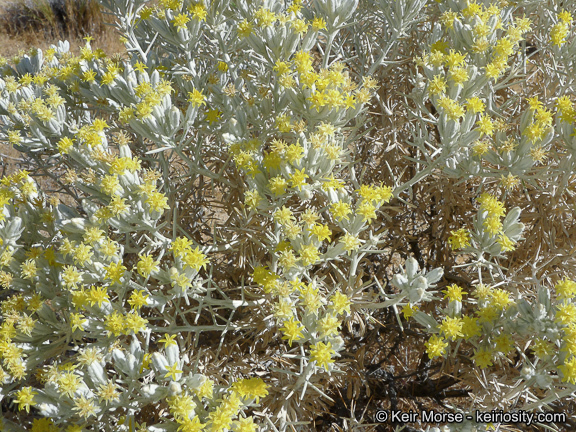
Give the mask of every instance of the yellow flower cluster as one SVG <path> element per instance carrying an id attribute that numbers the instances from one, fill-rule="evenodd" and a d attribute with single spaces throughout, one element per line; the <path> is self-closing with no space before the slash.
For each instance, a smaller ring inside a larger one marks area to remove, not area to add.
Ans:
<path id="1" fill-rule="evenodd" d="M 568 36 L 570 27 L 572 20 L 572 16 L 568 11 L 563 11 L 557 15 L 559 22 L 552 27 L 550 33 L 550 37 L 553 44 L 560 47 L 566 42 L 566 37 Z"/>
<path id="2" fill-rule="evenodd" d="M 483 225 L 488 233 L 493 236 L 499 233 L 502 229 L 502 225 L 501 218 L 505 216 L 506 210 L 503 203 L 501 202 L 495 197 L 487 193 L 483 193 L 477 201 L 481 204 L 480 211 L 487 211 L 487 216 L 484 221 Z"/>
<path id="3" fill-rule="evenodd" d="M 303 51 L 298 51 L 290 62 L 278 60 L 274 67 L 278 81 L 284 88 L 293 88 L 297 86 L 302 90 L 310 89 L 307 99 L 310 103 L 310 109 L 320 112 L 324 107 L 335 110 L 346 109 L 353 109 L 358 105 L 368 102 L 370 95 L 370 91 L 376 87 L 374 80 L 365 80 L 362 88 L 358 89 L 357 85 L 351 79 L 347 71 L 344 71 L 343 63 L 335 63 L 328 69 L 322 69 L 318 72 L 314 71 L 311 53 Z"/>
<path id="4" fill-rule="evenodd" d="M 525 136 L 529 139 L 532 144 L 543 139 L 545 135 L 549 132 L 552 125 L 553 118 L 552 114 L 548 109 L 544 108 L 542 102 L 538 100 L 537 96 L 528 99 L 530 110 L 532 112 L 533 118 L 532 122 L 526 127 L 522 133 Z"/>
<path id="5" fill-rule="evenodd" d="M 447 239 L 452 249 L 455 250 L 462 249 L 470 245 L 470 233 L 464 228 L 455 231 L 451 231 L 451 236 Z"/>

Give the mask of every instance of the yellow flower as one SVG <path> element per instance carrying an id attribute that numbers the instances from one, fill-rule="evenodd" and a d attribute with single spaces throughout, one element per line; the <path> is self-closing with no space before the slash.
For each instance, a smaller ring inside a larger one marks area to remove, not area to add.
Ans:
<path id="1" fill-rule="evenodd" d="M 513 348 L 514 344 L 509 335 L 506 334 L 502 334 L 497 337 L 494 340 L 496 344 L 496 350 L 500 351 L 501 352 L 505 355 L 507 355 Z"/>
<path id="2" fill-rule="evenodd" d="M 474 1 L 470 1 L 472 2 L 467 2 L 467 7 L 462 10 L 462 15 L 467 18 L 470 18 L 476 15 L 481 17 L 483 10 L 483 5 L 479 4 L 478 4 Z"/>
<path id="3" fill-rule="evenodd" d="M 289 346 L 291 347 L 293 341 L 302 339 L 303 337 L 302 332 L 304 328 L 298 320 L 293 317 L 290 320 L 283 323 L 284 327 L 279 329 L 285 334 L 281 338 L 288 340 Z"/>
<path id="4" fill-rule="evenodd" d="M 194 248 L 196 249 L 186 251 L 185 256 L 184 254 L 183 260 L 186 265 L 194 270 L 198 271 L 202 268 L 206 269 L 206 265 L 209 261 L 205 254 L 200 251 L 199 247 Z"/>
<path id="5" fill-rule="evenodd" d="M 485 109 L 485 105 L 483 101 L 479 98 L 477 97 L 474 97 L 467 99 L 466 105 L 467 109 L 473 112 L 474 113 L 483 113 Z"/>
<path id="6" fill-rule="evenodd" d="M 291 187 L 300 189 L 301 191 L 301 187 L 306 184 L 306 179 L 310 177 L 305 173 L 305 168 L 300 169 L 302 170 L 295 169 L 295 172 L 290 175 Z"/>
<path id="7" fill-rule="evenodd" d="M 237 25 L 237 30 L 238 35 L 240 38 L 244 38 L 249 37 L 253 30 L 253 25 L 250 23 L 245 19 Z"/>
<path id="8" fill-rule="evenodd" d="M 106 405 L 110 402 L 119 400 L 119 393 L 117 390 L 117 386 L 114 381 L 107 381 L 107 384 L 101 384 L 97 393 L 100 401 L 105 401 Z"/>
<path id="9" fill-rule="evenodd" d="M 255 13 L 254 16 L 258 21 L 258 25 L 262 27 L 269 27 L 278 19 L 275 13 L 264 7 L 260 7 Z"/>
<path id="10" fill-rule="evenodd" d="M 338 315 L 344 312 L 350 313 L 350 303 L 351 305 L 350 299 L 346 295 L 339 291 L 336 291 L 330 299 L 331 304 L 328 308 L 333 311 Z"/>
<path id="11" fill-rule="evenodd" d="M 442 25 L 446 27 L 448 29 L 452 29 L 454 25 L 454 20 L 458 18 L 458 14 L 456 12 L 452 11 L 447 11 L 442 14 L 441 18 Z"/>
<path id="12" fill-rule="evenodd" d="M 277 74 L 279 76 L 287 73 L 290 72 L 290 68 L 289 63 L 279 60 L 277 60 L 273 69 Z"/>
<path id="13" fill-rule="evenodd" d="M 515 250 L 515 244 L 510 238 L 503 234 L 500 234 L 498 237 L 497 243 L 500 244 L 502 253 L 503 252 L 511 251 Z"/>
<path id="14" fill-rule="evenodd" d="M 557 307 L 556 317 L 555 321 L 565 325 L 570 324 L 576 323 L 576 304 L 568 302 L 564 302 L 563 304 Z"/>
<path id="15" fill-rule="evenodd" d="M 177 342 L 173 339 L 175 339 L 177 335 L 176 334 L 172 335 L 165 333 L 164 336 L 164 338 L 159 340 L 158 342 L 160 342 L 164 343 L 164 348 L 166 349 L 167 347 L 172 345 L 177 346 Z"/>
<path id="16" fill-rule="evenodd" d="M 560 22 L 553 26 L 550 32 L 550 37 L 553 44 L 558 46 L 562 46 L 566 41 L 566 37 L 568 36 L 569 30 L 568 26 L 566 22 Z"/>
<path id="17" fill-rule="evenodd" d="M 268 187 L 273 194 L 277 196 L 280 196 L 286 193 L 286 190 L 288 186 L 288 181 L 281 176 L 277 176 L 272 178 L 269 181 Z"/>
<path id="18" fill-rule="evenodd" d="M 462 228 L 456 231 L 451 231 L 451 235 L 448 239 L 448 242 L 453 250 L 462 249 L 470 245 L 470 235 L 467 229 Z"/>
<path id="19" fill-rule="evenodd" d="M 249 416 L 249 417 L 243 418 L 239 418 L 239 420 L 232 422 L 235 426 L 234 432 L 256 432 L 258 428 L 258 425 L 253 422 L 253 417 Z"/>
<path id="20" fill-rule="evenodd" d="M 70 316 L 70 325 L 73 333 L 77 328 L 81 331 L 85 331 L 84 330 L 83 324 L 87 321 L 85 317 L 82 314 L 78 313 L 71 313 Z"/>
<path id="21" fill-rule="evenodd" d="M 365 201 L 363 200 L 356 210 L 358 214 L 362 215 L 363 217 L 363 221 L 367 221 L 370 224 L 373 219 L 376 219 L 376 209 L 374 205 L 369 201 Z"/>
<path id="22" fill-rule="evenodd" d="M 326 29 L 326 24 L 325 20 L 321 17 L 315 17 L 312 22 L 312 27 L 314 31 L 318 31 L 322 29 Z"/>
<path id="23" fill-rule="evenodd" d="M 178 363 L 177 361 L 171 366 L 166 366 L 166 369 L 167 373 L 163 376 L 166 378 L 170 377 L 172 381 L 177 381 L 177 375 L 183 373 L 183 371 L 178 369 Z"/>
<path id="24" fill-rule="evenodd" d="M 540 358 L 544 358 L 553 354 L 554 353 L 553 346 L 549 341 L 539 338 L 534 339 L 534 344 L 532 348 L 535 354 Z"/>
<path id="25" fill-rule="evenodd" d="M 312 346 L 311 353 L 311 361 L 315 361 L 318 366 L 323 367 L 327 370 L 329 369 L 329 365 L 335 361 L 331 358 L 335 353 L 330 342 L 326 344 L 319 342 Z"/>
<path id="26" fill-rule="evenodd" d="M 232 384 L 231 388 L 233 392 L 237 393 L 240 397 L 248 399 L 255 399 L 256 403 L 259 403 L 259 399 L 268 395 L 268 385 L 260 378 L 249 378 L 240 380 Z"/>
<path id="27" fill-rule="evenodd" d="M 87 299 L 93 307 L 97 303 L 101 309 L 103 301 L 109 302 L 109 299 L 106 287 L 101 287 L 91 286 L 87 294 Z"/>
<path id="28" fill-rule="evenodd" d="M 288 162 L 293 164 L 300 161 L 302 158 L 304 153 L 304 149 L 299 143 L 297 144 L 293 144 L 289 145 L 286 149 L 285 155 L 286 159 Z"/>
<path id="29" fill-rule="evenodd" d="M 285 272 L 296 266 L 297 263 L 299 259 L 296 257 L 293 250 L 284 250 L 279 253 L 279 257 L 278 262 Z"/>
<path id="30" fill-rule="evenodd" d="M 431 97 L 432 96 L 437 94 L 444 93 L 446 90 L 446 82 L 445 78 L 440 75 L 436 75 L 430 82 L 428 87 L 428 91 Z"/>
<path id="31" fill-rule="evenodd" d="M 205 105 L 206 104 L 205 99 L 206 99 L 202 92 L 194 88 L 192 92 L 188 92 L 188 100 L 193 106 L 197 107 L 201 105 Z"/>
<path id="32" fill-rule="evenodd" d="M 463 325 L 463 320 L 457 317 L 453 318 L 447 316 L 443 321 L 439 328 L 442 333 L 450 340 L 454 340 L 459 337 L 463 337 L 462 329 Z"/>
<path id="33" fill-rule="evenodd" d="M 24 279 L 32 279 L 36 276 L 37 272 L 37 268 L 36 263 L 33 259 L 29 259 L 22 263 L 21 266 L 22 271 L 21 272 L 21 277 Z"/>
<path id="34" fill-rule="evenodd" d="M 206 378 L 199 388 L 194 389 L 194 391 L 199 398 L 203 398 L 212 399 L 213 397 L 213 391 L 214 383 L 215 382 L 210 379 Z"/>
<path id="35" fill-rule="evenodd" d="M 333 216 L 336 220 L 341 221 L 344 219 L 349 220 L 348 214 L 349 215 L 352 211 L 350 206 L 351 205 L 347 203 L 342 201 L 338 201 L 338 202 L 332 204 L 331 207 L 331 212 Z"/>
<path id="36" fill-rule="evenodd" d="M 443 96 L 438 99 L 437 103 L 439 107 L 443 109 L 446 115 L 452 120 L 456 121 L 465 114 L 464 109 L 458 102 L 446 96 Z"/>
<path id="37" fill-rule="evenodd" d="M 509 293 L 502 289 L 494 289 L 490 291 L 490 301 L 491 305 L 495 307 L 499 310 L 505 309 L 513 302 L 509 297 Z"/>
<path id="38" fill-rule="evenodd" d="M 504 37 L 506 38 L 503 38 L 499 39 L 494 48 L 494 52 L 495 52 L 497 56 L 507 57 L 513 54 L 514 50 L 515 43 L 510 40 L 511 39 Z"/>
<path id="39" fill-rule="evenodd" d="M 193 18 L 198 20 L 200 21 L 205 20 L 205 19 L 207 15 L 207 11 L 205 7 L 202 3 L 194 3 L 196 4 L 191 4 L 188 9 L 188 11 L 192 14 Z"/>
<path id="40" fill-rule="evenodd" d="M 320 258 L 320 254 L 317 248 L 312 244 L 307 245 L 303 245 L 300 250 L 299 253 L 301 257 L 302 263 L 305 266 L 312 265 L 316 263 Z"/>
<path id="41" fill-rule="evenodd" d="M 186 25 L 190 20 L 189 16 L 185 13 L 181 13 L 181 14 L 176 15 L 174 19 L 172 20 L 173 24 L 177 27 L 179 33 L 182 30 L 186 29 Z"/>
<path id="42" fill-rule="evenodd" d="M 98 409 L 94 402 L 92 398 L 86 398 L 85 396 L 81 396 L 74 400 L 75 407 L 71 410 L 77 411 L 79 416 L 84 418 L 88 418 L 91 416 L 96 416 L 97 411 Z"/>
<path id="43" fill-rule="evenodd" d="M 508 173 L 508 176 L 504 176 L 502 173 L 501 177 L 500 184 L 504 187 L 509 190 L 515 189 L 520 183 L 520 179 L 516 176 L 515 177 L 512 173 Z"/>
<path id="44" fill-rule="evenodd" d="M 489 116 L 483 114 L 477 122 L 478 130 L 479 131 L 481 136 L 485 134 L 489 136 L 493 134 L 494 130 L 494 126 Z"/>
<path id="45" fill-rule="evenodd" d="M 101 182 L 100 190 L 106 194 L 112 196 L 116 194 L 120 191 L 120 187 L 119 180 L 117 175 L 105 175 Z"/>
<path id="46" fill-rule="evenodd" d="M 500 75 L 507 67 L 507 63 L 500 58 L 495 59 L 485 67 L 485 73 L 488 78 L 492 78 L 496 81 Z"/>
<path id="47" fill-rule="evenodd" d="M 477 200 L 481 205 L 481 209 L 486 210 L 490 216 L 501 217 L 506 214 L 506 210 L 503 203 L 493 196 L 487 193 L 483 193 Z"/>
<path id="48" fill-rule="evenodd" d="M 454 50 L 450 50 L 449 54 L 445 56 L 445 62 L 447 67 L 452 68 L 459 66 L 463 66 L 465 65 L 465 61 L 467 54 L 462 54 Z"/>
<path id="49" fill-rule="evenodd" d="M 132 309 L 136 309 L 137 310 L 146 305 L 147 301 L 148 295 L 144 295 L 145 291 L 143 290 L 134 290 L 131 294 L 129 299 L 128 302 L 130 305 Z"/>
<path id="50" fill-rule="evenodd" d="M 494 306 L 489 306 L 478 309 L 476 312 L 478 319 L 478 323 L 488 323 L 493 322 L 496 318 L 500 316 L 501 310 Z"/>
<path id="51" fill-rule="evenodd" d="M 314 226 L 316 221 L 319 219 L 319 215 L 316 212 L 309 208 L 307 208 L 304 213 L 301 214 L 301 220 L 305 222 L 307 226 Z"/>
<path id="52" fill-rule="evenodd" d="M 442 292 L 445 293 L 444 299 L 448 298 L 451 301 L 455 301 L 462 302 L 462 296 L 463 294 L 467 294 L 467 292 L 464 292 L 462 288 L 455 284 L 448 286 L 446 290 Z"/>
<path id="53" fill-rule="evenodd" d="M 291 26 L 295 33 L 301 35 L 308 31 L 308 24 L 302 19 L 297 19 L 299 18 L 295 19 L 291 22 Z"/>
<path id="54" fill-rule="evenodd" d="M 18 404 L 19 411 L 25 409 L 28 414 L 30 411 L 30 407 L 37 404 L 34 401 L 34 395 L 39 394 L 31 389 L 33 387 L 23 387 L 22 389 L 16 392 L 14 400 L 15 403 L 19 403 Z"/>
<path id="55" fill-rule="evenodd" d="M 63 154 L 67 154 L 73 146 L 73 140 L 68 137 L 64 137 L 59 140 L 57 144 L 59 151 Z"/>
<path id="56" fill-rule="evenodd" d="M 148 254 L 145 255 L 139 254 L 140 261 L 137 264 L 137 270 L 140 275 L 144 277 L 148 277 L 151 273 L 156 272 L 159 270 L 158 266 L 159 262 L 154 260 L 152 256 Z"/>
<path id="57" fill-rule="evenodd" d="M 326 225 L 318 224 L 314 224 L 310 230 L 311 234 L 312 234 L 321 242 L 325 240 L 329 240 L 327 241 L 330 242 L 330 237 L 332 233 L 328 226 Z"/>
<path id="58" fill-rule="evenodd" d="M 175 257 L 182 257 L 189 251 L 191 251 L 192 241 L 184 237 L 177 237 L 174 241 L 173 239 L 170 249 Z"/>
<path id="59" fill-rule="evenodd" d="M 124 324 L 126 328 L 123 330 L 124 334 L 129 334 L 130 330 L 135 334 L 139 332 L 144 332 L 147 328 L 146 324 L 148 324 L 148 320 L 142 317 L 134 310 L 127 314 L 124 318 Z"/>
<path id="60" fill-rule="evenodd" d="M 558 14 L 558 18 L 562 21 L 567 24 L 571 24 L 572 18 L 572 17 L 571 13 L 565 10 L 564 10 Z"/>
<path id="61" fill-rule="evenodd" d="M 559 299 L 570 299 L 576 296 L 576 282 L 575 282 L 566 278 L 561 281 L 557 282 L 554 288 L 556 292 Z"/>
<path id="62" fill-rule="evenodd" d="M 64 266 L 64 270 L 62 273 L 62 277 L 63 285 L 67 288 L 77 288 L 78 284 L 82 283 L 83 280 L 82 275 L 75 266 Z"/>
<path id="63" fill-rule="evenodd" d="M 282 208 L 276 210 L 273 214 L 273 218 L 275 222 L 277 222 L 281 225 L 286 225 L 286 224 L 294 219 L 294 217 L 291 210 L 285 206 L 280 207 Z"/>
<path id="64" fill-rule="evenodd" d="M 325 317 L 321 318 L 318 322 L 318 328 L 320 331 L 320 337 L 328 337 L 332 335 L 337 335 L 339 327 L 341 326 L 341 322 L 337 318 L 337 317 L 331 314 L 327 314 Z"/>
<path id="65" fill-rule="evenodd" d="M 428 342 L 425 343 L 427 353 L 430 359 L 440 356 L 444 355 L 445 349 L 449 344 L 442 338 L 437 335 L 432 335 Z"/>
<path id="66" fill-rule="evenodd" d="M 436 52 L 437 51 L 444 53 L 448 49 L 449 45 L 446 41 L 441 40 L 437 40 L 439 41 L 434 42 L 430 47 L 432 53 Z"/>
<path id="67" fill-rule="evenodd" d="M 564 362 L 564 365 L 559 366 L 558 369 L 562 374 L 562 381 L 574 384 L 576 384 L 576 357 L 572 356 L 570 359 Z"/>
<path id="68" fill-rule="evenodd" d="M 82 243 L 75 249 L 73 259 L 75 263 L 79 265 L 83 265 L 88 262 L 91 263 L 93 254 L 91 246 Z"/>
<path id="69" fill-rule="evenodd" d="M 344 246 L 345 251 L 346 250 L 348 255 L 350 255 L 352 251 L 354 251 L 358 250 L 361 244 L 360 240 L 355 236 L 348 233 L 347 233 L 342 237 L 340 239 L 340 244 L 341 242 Z"/>
<path id="70" fill-rule="evenodd" d="M 450 69 L 450 77 L 452 80 L 456 85 L 461 85 L 467 81 L 468 81 L 469 77 L 469 75 L 466 69 L 462 67 L 455 67 Z"/>
<path id="71" fill-rule="evenodd" d="M 466 340 L 476 336 L 481 336 L 481 328 L 478 322 L 478 319 L 470 316 L 463 316 L 463 321 L 462 332 Z"/>
<path id="72" fill-rule="evenodd" d="M 82 81 L 87 82 L 91 82 L 95 80 L 96 75 L 96 71 L 90 69 L 86 71 L 85 71 L 82 76 Z"/>
<path id="73" fill-rule="evenodd" d="M 150 206 L 150 211 L 155 211 L 160 212 L 163 210 L 171 208 L 168 204 L 168 198 L 163 194 L 159 192 L 155 191 L 151 191 L 147 196 L 145 203 Z"/>
<path id="74" fill-rule="evenodd" d="M 254 210 L 258 207 L 260 203 L 263 199 L 260 195 L 258 191 L 259 190 L 253 189 L 255 190 L 246 191 L 245 194 L 245 204 L 249 209 Z"/>
<path id="75" fill-rule="evenodd" d="M 407 304 L 403 306 L 402 311 L 404 318 L 407 319 L 411 317 L 417 312 L 419 308 L 415 305 L 413 306 L 409 303 L 407 303 Z"/>
<path id="76" fill-rule="evenodd" d="M 217 122 L 220 118 L 222 114 L 218 109 L 209 109 L 206 115 L 206 119 L 212 126 L 212 123 Z"/>
<path id="77" fill-rule="evenodd" d="M 113 281 L 113 283 L 120 283 L 120 280 L 123 276 L 127 268 L 123 265 L 121 261 L 117 262 L 112 262 L 105 268 L 106 274 L 106 279 L 109 279 Z"/>
<path id="78" fill-rule="evenodd" d="M 109 336 L 113 334 L 114 336 L 118 336 L 122 334 L 125 328 L 123 316 L 119 311 L 113 311 L 112 313 L 106 316 L 104 324 L 104 328 L 108 331 Z"/>
<path id="79" fill-rule="evenodd" d="M 480 368 L 484 369 L 493 365 L 492 360 L 492 351 L 489 349 L 480 349 L 480 348 L 475 351 L 475 353 L 473 357 L 474 361 Z"/>

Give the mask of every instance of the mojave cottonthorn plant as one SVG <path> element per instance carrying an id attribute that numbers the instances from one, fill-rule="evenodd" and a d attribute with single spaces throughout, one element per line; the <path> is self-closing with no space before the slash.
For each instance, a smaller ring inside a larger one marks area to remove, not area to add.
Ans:
<path id="1" fill-rule="evenodd" d="M 299 0 L 277 1 L 101 0 L 114 18 L 128 54 L 110 57 L 87 42 L 75 55 L 67 42 L 0 61 L 0 137 L 22 154 L 22 165 L 4 173 L 0 183 L 0 429 L 19 431 L 201 431 L 224 432 L 338 430 L 516 430 L 517 425 L 467 415 L 490 411 L 564 414 L 535 420 L 535 426 L 559 431 L 574 427 L 574 397 L 576 390 L 576 285 L 574 228 L 576 152 L 574 69 L 576 50 L 571 4 L 554 1 Z M 389 423 L 374 414 L 383 409 L 442 411 L 465 415 L 461 422 L 431 423 L 419 418 Z"/>

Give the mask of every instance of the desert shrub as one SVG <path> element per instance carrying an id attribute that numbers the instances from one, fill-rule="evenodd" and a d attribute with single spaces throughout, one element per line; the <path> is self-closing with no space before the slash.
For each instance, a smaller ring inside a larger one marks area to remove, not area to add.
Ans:
<path id="1" fill-rule="evenodd" d="M 91 48 L 90 37 L 78 55 L 72 55 L 66 42 L 26 55 L 11 64 L 3 59 L 0 104 L 2 139 L 26 155 L 28 165 L 1 180 L 0 265 L 1 302 L 0 351 L 4 427 L 13 430 L 287 431 L 300 430 L 438 430 L 437 425 L 376 423 L 376 409 L 441 409 L 464 414 L 487 410 L 563 411 L 568 417 L 545 428 L 573 427 L 573 400 L 576 387 L 576 327 L 573 200 L 575 144 L 572 65 L 574 54 L 571 12 L 552 2 L 465 2 L 319 0 L 312 3 L 163 0 L 157 4 L 117 0 L 101 1 L 113 15 L 129 55 L 125 60 Z M 500 426 L 469 420 L 444 425 L 445 430 L 487 430 Z"/>
<path id="2" fill-rule="evenodd" d="M 99 2 L 91 0 L 16 0 L 3 4 L 0 22 L 4 30 L 7 34 L 15 36 L 28 32 L 34 32 L 41 33 L 51 38 L 79 38 L 89 35 L 101 34 L 105 28 L 105 22 Z"/>

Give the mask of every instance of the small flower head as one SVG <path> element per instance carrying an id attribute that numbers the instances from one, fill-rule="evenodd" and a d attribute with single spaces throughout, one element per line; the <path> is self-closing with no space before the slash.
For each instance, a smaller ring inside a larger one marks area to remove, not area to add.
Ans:
<path id="1" fill-rule="evenodd" d="M 559 366 L 558 369 L 562 374 L 562 381 L 569 383 L 576 384 L 576 357 L 572 356 L 569 360 L 565 361 L 563 365 Z"/>
<path id="2" fill-rule="evenodd" d="M 576 282 L 575 282 L 566 278 L 556 284 L 554 288 L 559 299 L 570 299 L 576 296 Z"/>
<path id="3" fill-rule="evenodd" d="M 457 317 L 453 318 L 447 316 L 443 321 L 441 325 L 439 326 L 439 330 L 445 335 L 447 339 L 454 340 L 459 337 L 463 337 L 462 329 L 463 325 L 463 320 Z"/>
<path id="4" fill-rule="evenodd" d="M 429 340 L 429 341 L 425 343 L 427 353 L 430 359 L 444 355 L 446 347 L 448 346 L 448 343 L 442 338 L 437 335 L 432 335 Z"/>
<path id="5" fill-rule="evenodd" d="M 464 227 L 456 231 L 451 231 L 451 235 L 448 239 L 448 242 L 453 250 L 462 249 L 470 245 L 470 233 Z"/>
<path id="6" fill-rule="evenodd" d="M 335 353 L 330 342 L 326 344 L 319 342 L 312 346 L 311 353 L 311 361 L 315 361 L 318 366 L 323 367 L 327 370 L 329 370 L 329 365 L 335 361 L 331 358 Z"/>
<path id="7" fill-rule="evenodd" d="M 288 340 L 289 346 L 291 347 L 293 341 L 297 341 L 303 338 L 302 332 L 304 328 L 299 321 L 293 317 L 288 321 L 284 321 L 284 327 L 279 329 L 285 334 L 281 338 Z"/>
<path id="8" fill-rule="evenodd" d="M 260 378 L 249 378 L 240 380 L 232 384 L 231 389 L 241 397 L 249 399 L 255 399 L 256 403 L 259 403 L 259 399 L 268 395 L 268 385 Z"/>
<path id="9" fill-rule="evenodd" d="M 492 360 L 492 350 L 479 348 L 475 352 L 473 358 L 476 365 L 483 369 L 487 368 L 493 365 Z"/>
<path id="10" fill-rule="evenodd" d="M 462 302 L 462 295 L 467 293 L 463 291 L 463 289 L 455 284 L 448 286 L 445 291 L 442 292 L 445 294 L 444 298 L 449 300 L 450 301 L 455 301 Z"/>
<path id="11" fill-rule="evenodd" d="M 21 390 L 17 391 L 15 395 L 14 402 L 18 404 L 19 411 L 25 409 L 28 414 L 30 411 L 30 407 L 37 404 L 34 401 L 34 396 L 38 392 L 33 391 L 32 387 L 23 387 Z"/>

